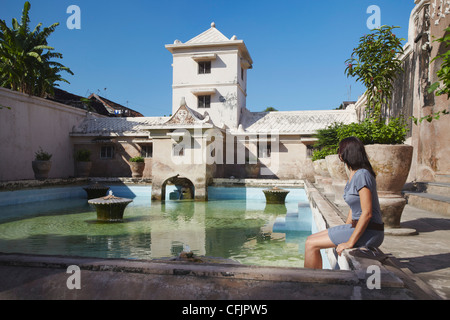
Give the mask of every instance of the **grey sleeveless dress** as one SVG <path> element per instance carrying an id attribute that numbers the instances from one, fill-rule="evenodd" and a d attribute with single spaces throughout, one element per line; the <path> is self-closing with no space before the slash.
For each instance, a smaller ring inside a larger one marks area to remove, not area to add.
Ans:
<path id="1" fill-rule="evenodd" d="M 367 169 L 358 169 L 350 181 L 346 184 L 344 192 L 344 199 L 349 206 L 352 212 L 352 220 L 359 220 L 362 212 L 360 201 L 359 192 L 363 187 L 367 187 L 372 192 L 372 215 L 371 222 L 379 224 L 383 224 L 376 186 L 376 180 Z M 382 243 L 384 239 L 384 231 L 372 230 L 367 228 L 355 245 L 355 247 L 379 247 Z M 351 224 L 345 224 L 328 229 L 328 234 L 330 239 L 336 246 L 349 240 L 354 230 Z"/>

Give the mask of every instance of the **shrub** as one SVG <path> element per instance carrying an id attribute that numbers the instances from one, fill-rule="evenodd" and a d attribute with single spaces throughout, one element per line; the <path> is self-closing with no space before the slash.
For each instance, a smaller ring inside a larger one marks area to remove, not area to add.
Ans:
<path id="1" fill-rule="evenodd" d="M 35 151 L 35 160 L 40 161 L 49 161 L 51 159 L 52 155 L 53 154 L 46 153 L 48 152 L 43 151 L 42 147 L 39 147 L 39 149 L 36 153 Z"/>
<path id="2" fill-rule="evenodd" d="M 403 117 L 391 119 L 387 124 L 383 122 L 375 121 L 367 119 L 360 123 L 353 123 L 339 127 L 338 130 L 338 140 L 340 141 L 345 138 L 354 136 L 360 139 L 365 145 L 370 144 L 401 144 L 405 141 L 408 130 L 406 122 Z"/>
<path id="3" fill-rule="evenodd" d="M 90 160 L 91 152 L 90 150 L 82 149 L 77 151 L 76 151 L 75 155 L 75 159 L 76 161 L 85 162 L 89 162 Z"/>
<path id="4" fill-rule="evenodd" d="M 316 150 L 313 152 L 312 159 L 310 160 L 314 161 L 322 159 L 326 159 L 324 158 L 329 155 L 336 154 L 337 152 L 337 146 L 336 148 L 332 147 L 327 147 L 325 148 Z"/>
<path id="5" fill-rule="evenodd" d="M 136 157 L 130 158 L 129 161 L 132 162 L 144 162 L 144 158 L 140 156 L 138 156 Z"/>
<path id="6" fill-rule="evenodd" d="M 326 128 L 318 130 L 317 135 L 318 142 L 314 146 L 315 150 L 312 156 L 312 161 L 323 159 L 327 156 L 332 154 L 336 154 L 337 149 L 339 141 L 340 141 L 338 135 L 339 129 L 344 125 L 341 123 L 334 123 Z"/>
<path id="7" fill-rule="evenodd" d="M 390 119 L 389 123 L 381 122 L 367 117 L 363 122 L 359 123 L 341 124 L 336 123 L 324 129 L 318 130 L 317 136 L 318 141 L 314 146 L 316 150 L 313 152 L 312 161 L 323 159 L 329 155 L 336 154 L 339 143 L 342 139 L 353 136 L 358 138 L 362 141 L 364 145 L 373 144 L 401 144 L 405 141 L 408 130 L 406 122 L 403 117 Z"/>

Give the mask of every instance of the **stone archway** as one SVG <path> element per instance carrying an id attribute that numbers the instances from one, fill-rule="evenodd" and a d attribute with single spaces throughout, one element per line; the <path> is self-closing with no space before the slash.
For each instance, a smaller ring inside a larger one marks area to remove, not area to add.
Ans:
<path id="1" fill-rule="evenodd" d="M 197 179 L 194 184 L 192 177 L 188 177 L 177 174 L 177 175 L 164 178 L 160 179 L 155 178 L 152 182 L 152 200 L 163 201 L 170 199 L 166 199 L 166 186 L 170 183 L 180 187 L 177 189 L 183 194 L 184 200 L 188 197 L 194 199 L 198 201 L 207 201 L 207 188 L 204 179 Z"/>
<path id="2" fill-rule="evenodd" d="M 167 179 L 163 182 L 161 189 L 162 189 L 162 195 L 165 199 L 166 187 L 168 183 L 175 185 L 177 190 L 170 196 L 169 200 L 191 200 L 195 199 L 195 189 L 194 185 L 190 179 L 184 177 L 180 177 L 180 174 L 175 176 Z"/>

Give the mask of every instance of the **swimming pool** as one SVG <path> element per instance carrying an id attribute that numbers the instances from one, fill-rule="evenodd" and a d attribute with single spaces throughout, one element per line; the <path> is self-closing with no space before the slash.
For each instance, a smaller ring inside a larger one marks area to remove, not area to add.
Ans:
<path id="1" fill-rule="evenodd" d="M 227 259 L 244 264 L 266 266 L 303 267 L 304 242 L 312 230 L 312 215 L 304 189 L 296 188 L 285 188 L 291 192 L 287 196 L 285 205 L 266 205 L 262 188 L 250 187 L 208 187 L 209 202 L 175 201 L 157 202 L 150 200 L 151 187 L 129 186 L 110 186 L 115 196 L 132 198 L 133 202 L 126 208 L 123 223 L 97 223 L 95 209 L 87 204 L 84 192 L 80 187 L 62 188 L 16 191 L 8 197 L 10 205 L 0 207 L 0 252 L 97 257 L 105 258 L 146 259 L 172 259 L 187 247 L 197 255 Z M 21 193 L 46 194 L 45 201 L 27 202 L 25 196 Z M 60 195 L 52 197 L 47 194 L 56 192 Z M 12 200 L 12 195 L 23 200 Z M 168 194 L 172 191 L 168 186 Z"/>

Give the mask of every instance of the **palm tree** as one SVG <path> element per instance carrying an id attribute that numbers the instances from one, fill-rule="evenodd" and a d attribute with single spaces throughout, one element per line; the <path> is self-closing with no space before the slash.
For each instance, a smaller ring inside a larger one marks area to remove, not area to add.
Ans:
<path id="1" fill-rule="evenodd" d="M 0 86 L 32 95 L 44 97 L 48 94 L 52 94 L 57 81 L 69 82 L 61 77 L 60 72 L 65 71 L 73 75 L 72 71 L 68 68 L 57 62 L 50 60 L 54 58 L 62 59 L 62 54 L 54 51 L 54 48 L 49 46 L 46 39 L 54 32 L 59 23 L 55 23 L 48 27 L 41 29 L 43 23 L 39 23 L 30 33 L 29 24 L 30 20 L 29 18 L 30 2 L 25 2 L 20 25 L 16 18 L 12 19 L 12 29 L 7 26 L 4 20 L 0 20 Z"/>

